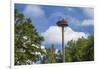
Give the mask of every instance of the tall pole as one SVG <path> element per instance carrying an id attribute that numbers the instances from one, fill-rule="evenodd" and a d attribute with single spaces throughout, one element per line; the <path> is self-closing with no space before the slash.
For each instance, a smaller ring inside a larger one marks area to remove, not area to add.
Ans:
<path id="1" fill-rule="evenodd" d="M 62 25 L 62 61 L 65 62 L 65 55 L 64 44 L 64 27 Z"/>
<path id="2" fill-rule="evenodd" d="M 63 19 L 57 22 L 57 26 L 61 27 L 62 29 L 62 62 L 65 62 L 65 55 L 64 42 L 64 27 L 67 27 L 68 25 L 67 21 L 66 21 Z"/>

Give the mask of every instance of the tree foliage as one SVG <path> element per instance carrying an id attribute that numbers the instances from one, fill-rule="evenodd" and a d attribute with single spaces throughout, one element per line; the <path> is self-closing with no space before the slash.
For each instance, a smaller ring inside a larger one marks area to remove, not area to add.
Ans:
<path id="1" fill-rule="evenodd" d="M 51 48 L 46 49 L 46 58 L 45 63 L 56 63 L 56 57 L 54 45 L 53 43 L 51 46 Z"/>
<path id="2" fill-rule="evenodd" d="M 30 18 L 26 18 L 23 14 L 24 13 L 20 13 L 16 8 L 15 11 L 14 20 L 15 24 L 14 22 L 15 26 L 14 35 L 15 44 L 14 42 L 15 48 L 15 65 L 30 64 L 32 64 L 33 60 L 35 62 L 37 60 L 38 56 L 36 53 L 37 52 L 43 53 L 43 52 L 40 47 L 41 46 L 41 42 L 44 40 L 43 37 L 40 36 L 35 28 L 32 24 L 32 22 Z"/>
<path id="3" fill-rule="evenodd" d="M 65 56 L 66 62 L 71 62 L 84 61 L 93 61 L 94 59 L 94 37 L 93 36 L 89 36 L 86 40 L 86 38 L 81 38 L 76 41 L 70 40 L 72 41 L 69 41 L 65 49 Z"/>

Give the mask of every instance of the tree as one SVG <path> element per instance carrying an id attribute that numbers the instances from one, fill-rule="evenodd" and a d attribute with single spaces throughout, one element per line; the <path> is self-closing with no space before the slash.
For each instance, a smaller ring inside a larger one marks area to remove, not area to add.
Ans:
<path id="1" fill-rule="evenodd" d="M 51 48 L 46 49 L 46 54 L 47 52 L 46 56 L 47 60 L 46 58 L 45 63 L 56 63 L 56 57 L 54 45 L 53 43 L 51 46 Z"/>
<path id="2" fill-rule="evenodd" d="M 56 55 L 56 61 L 57 63 L 61 63 L 62 61 L 62 54 L 60 50 L 59 49 Z"/>
<path id="3" fill-rule="evenodd" d="M 66 62 L 73 62 L 77 61 L 76 54 L 75 55 L 76 51 L 76 45 L 75 41 L 71 40 L 72 41 L 69 41 L 67 46 L 65 48 L 65 58 Z"/>
<path id="4" fill-rule="evenodd" d="M 40 36 L 35 28 L 36 27 L 32 25 L 32 22 L 30 18 L 26 18 L 23 14 L 24 13 L 20 13 L 16 8 L 15 10 L 15 16 L 14 14 L 15 20 L 14 18 L 15 22 L 14 20 L 15 24 L 15 28 L 14 33 L 15 31 L 14 35 L 15 34 L 14 36 L 15 40 L 14 38 L 15 42 L 15 65 L 29 64 L 33 64 L 31 63 L 34 62 L 38 59 L 38 55 L 37 52 L 41 54 L 44 53 L 41 49 L 40 46 L 41 46 L 41 42 L 44 40 L 42 36 Z"/>
<path id="5" fill-rule="evenodd" d="M 66 48 L 65 49 L 65 58 L 66 62 L 70 62 L 83 61 L 93 61 L 94 59 L 94 37 L 92 35 L 87 38 L 80 38 L 76 41 L 70 40 L 72 41 L 69 41 Z"/>

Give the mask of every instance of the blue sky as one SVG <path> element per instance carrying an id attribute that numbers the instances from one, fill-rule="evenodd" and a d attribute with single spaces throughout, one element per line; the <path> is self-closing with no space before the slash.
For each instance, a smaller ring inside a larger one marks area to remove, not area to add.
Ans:
<path id="1" fill-rule="evenodd" d="M 22 4 L 15 4 L 15 8 L 16 8 L 25 15 L 26 18 L 31 18 L 32 22 L 32 23 L 36 28 L 39 33 L 43 35 L 46 40 L 45 41 L 43 44 L 43 45 L 48 47 L 51 45 L 49 44 L 51 40 L 52 43 L 52 41 L 56 43 L 53 44 L 56 44 L 56 48 L 60 49 L 60 46 L 58 45 L 61 45 L 60 40 L 62 38 L 59 38 L 60 34 L 58 29 L 56 25 L 57 21 L 61 19 L 62 16 L 66 21 L 67 21 L 69 25 L 69 29 L 67 29 L 67 32 L 66 30 L 65 34 L 66 37 L 65 41 L 69 41 L 67 40 L 66 39 L 75 39 L 75 40 L 81 37 L 82 36 L 86 37 L 84 36 L 87 35 L 93 35 L 94 33 L 94 10 L 93 8 L 85 7 L 78 7 L 62 6 L 56 6 L 42 5 Z M 70 34 L 74 33 L 73 38 L 68 38 L 67 35 L 70 35 L 66 33 L 70 31 L 71 32 L 73 32 Z M 57 37 L 52 34 L 54 33 L 50 32 L 53 31 L 56 33 L 54 34 L 58 33 L 59 36 Z M 51 39 L 59 39 L 59 41 L 55 40 L 54 41 Z M 55 32 L 52 28 L 55 28 L 56 29 Z M 54 36 L 54 38 L 52 38 L 52 37 Z M 58 31 L 57 33 L 56 30 Z M 50 36 L 51 38 L 49 38 Z"/>

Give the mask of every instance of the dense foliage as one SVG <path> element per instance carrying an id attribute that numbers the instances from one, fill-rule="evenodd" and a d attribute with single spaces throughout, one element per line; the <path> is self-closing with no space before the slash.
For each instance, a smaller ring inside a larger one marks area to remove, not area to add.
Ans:
<path id="1" fill-rule="evenodd" d="M 94 59 L 94 37 L 93 36 L 89 36 L 86 40 L 86 38 L 81 38 L 76 41 L 70 40 L 72 41 L 69 41 L 65 49 L 65 54 L 66 62 L 71 62 L 84 61 L 93 61 Z"/>
<path id="2" fill-rule="evenodd" d="M 25 18 L 25 17 L 22 12 L 21 14 L 17 9 L 15 9 L 15 13 L 14 20 L 15 24 L 14 22 L 15 26 L 14 34 L 15 33 L 14 37 L 15 39 L 14 38 L 15 42 L 15 65 L 30 64 L 32 64 L 33 60 L 34 62 L 39 59 L 37 58 L 39 57 L 38 54 L 45 53 L 41 50 L 40 45 L 41 47 L 41 42 L 44 40 L 43 37 L 40 36 L 33 25 L 32 26 L 32 22 L 31 19 L 27 18 Z"/>

